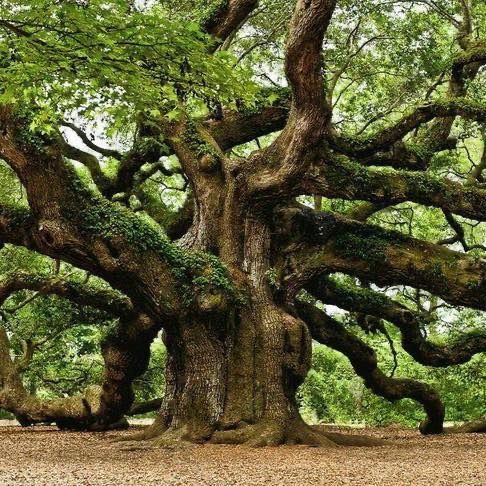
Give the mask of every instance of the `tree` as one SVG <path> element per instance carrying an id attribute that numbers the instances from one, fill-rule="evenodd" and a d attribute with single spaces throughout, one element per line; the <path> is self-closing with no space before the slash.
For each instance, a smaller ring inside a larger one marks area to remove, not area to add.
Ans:
<path id="1" fill-rule="evenodd" d="M 270 445 L 297 443 L 331 446 L 343 440 L 312 429 L 301 419 L 295 396 L 310 367 L 312 338 L 342 352 L 373 391 L 391 400 L 411 397 L 424 405 L 427 417 L 420 427 L 424 434 L 443 431 L 444 406 L 432 387 L 414 380 L 389 378 L 378 368 L 375 352 L 320 304 L 332 304 L 353 313 L 362 328 L 386 331 L 381 318 L 400 328 L 403 348 L 421 363 L 437 367 L 465 362 L 486 348 L 486 334 L 474 330 L 455 343 L 437 344 L 424 337 L 422 312 L 404 305 L 388 285 L 428 291 L 436 301 L 485 311 L 486 262 L 481 256 L 481 245 L 468 241 L 482 236 L 480 227 L 466 234 L 462 218 L 479 222 L 486 220 L 486 192 L 483 186 L 484 155 L 478 163 L 458 141 L 476 137 L 486 116 L 480 72 L 486 58 L 483 5 L 466 2 L 398 2 L 398 7 L 366 2 L 361 6 L 332 0 L 298 0 L 290 14 L 287 2 L 246 0 L 215 1 L 204 7 L 163 2 L 143 6 L 125 0 L 52 2 L 33 0 L 24 9 L 9 0 L 0 10 L 2 52 L 0 124 L 0 155 L 22 183 L 29 205 L 3 203 L 0 207 L 0 239 L 5 243 L 23 246 L 98 276 L 130 302 L 114 352 L 128 367 L 117 370 L 126 384 L 146 366 L 150 343 L 162 328 L 168 354 L 165 396 L 155 423 L 141 435 L 164 444 L 177 440 Z M 440 209 L 455 233 L 446 241 L 434 243 L 371 221 L 405 202 Z M 106 148 L 77 123 L 82 119 L 103 122 L 109 137 L 126 135 L 125 147 Z M 171 180 L 186 197 L 176 212 L 153 191 L 159 176 L 166 188 Z M 272 80 L 263 64 L 275 62 L 283 35 L 287 88 Z M 435 28 L 433 41 L 419 40 L 419 49 L 403 52 L 406 34 L 418 35 L 425 20 Z M 121 417 L 117 413 L 91 412 L 85 427 L 106 428 Z M 467 180 L 438 174 L 439 168 L 462 165 L 467 151 L 470 172 Z M 370 85 L 381 111 L 373 113 L 368 91 L 350 93 L 348 87 L 359 82 L 359 72 Z M 399 86 L 387 69 L 406 62 L 412 77 Z M 392 36 L 398 25 L 398 43 L 368 50 L 366 46 Z M 86 151 L 70 143 L 65 130 L 73 130 L 84 143 Z M 456 49 L 442 60 L 449 38 L 455 37 Z M 102 405 L 110 408 L 110 385 L 105 383 Z M 94 306 L 104 296 L 97 293 L 82 302 Z M 345 286 L 335 274 L 349 275 L 355 279 Z M 129 409 L 131 398 L 124 395 L 122 413 Z M 279 24 L 271 25 L 277 11 L 283 16 Z M 382 62 L 384 73 L 369 72 Z M 241 45 L 231 50 L 243 30 Z M 458 242 L 463 251 L 446 248 Z M 139 364 L 132 369 L 131 352 Z M 341 210 L 331 204 L 342 199 Z"/>

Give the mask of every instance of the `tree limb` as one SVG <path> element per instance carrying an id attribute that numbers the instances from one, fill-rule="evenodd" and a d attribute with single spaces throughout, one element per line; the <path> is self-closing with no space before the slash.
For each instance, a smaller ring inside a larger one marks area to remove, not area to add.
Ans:
<path id="1" fill-rule="evenodd" d="M 32 290 L 40 292 L 42 294 L 54 294 L 65 298 L 80 305 L 88 306 L 102 310 L 114 315 L 125 317 L 131 315 L 134 311 L 133 305 L 127 297 L 112 289 L 108 289 L 98 288 L 88 284 L 81 284 L 77 282 L 64 280 L 57 276 L 53 277 L 33 274 L 22 271 L 13 271 L 0 276 L 0 306 L 13 293 L 20 290 Z"/>
<path id="2" fill-rule="evenodd" d="M 486 221 L 486 190 L 470 185 L 465 185 L 451 180 L 435 178 L 426 173 L 406 171 L 384 171 L 341 160 L 337 161 L 328 159 L 319 165 L 315 165 L 304 175 L 299 186 L 294 189 L 294 195 L 307 194 L 318 194 L 331 198 L 340 198 L 348 200 L 364 200 L 380 205 L 393 205 L 408 201 L 443 209 L 462 216 L 480 221 Z"/>
<path id="3" fill-rule="evenodd" d="M 315 152 L 318 142 L 324 138 L 331 118 L 331 108 L 326 101 L 323 86 L 323 67 L 322 44 L 336 4 L 335 0 L 298 0 L 290 25 L 285 60 L 285 71 L 292 93 L 291 109 L 287 123 L 281 134 L 267 150 L 257 156 L 265 167 L 265 171 L 257 170 L 249 179 L 250 191 L 256 199 L 268 198 L 270 194 L 277 195 L 283 190 L 294 184 L 295 180 L 310 163 L 315 156 Z M 255 161 L 251 166 L 256 168 L 259 164 Z"/>
<path id="4" fill-rule="evenodd" d="M 486 334 L 474 332 L 465 334 L 452 342 L 441 345 L 428 341 L 424 336 L 421 329 L 427 324 L 419 313 L 413 311 L 384 294 L 371 289 L 352 285 L 344 285 L 331 278 L 319 277 L 312 280 L 306 288 L 313 295 L 324 303 L 334 305 L 350 312 L 358 312 L 384 319 L 390 322 L 399 328 L 402 336 L 402 348 L 418 362 L 427 366 L 444 367 L 466 363 L 477 353 L 486 352 Z"/>
<path id="5" fill-rule="evenodd" d="M 106 157 L 112 157 L 119 160 L 122 158 L 122 154 L 116 150 L 101 147 L 94 143 L 83 130 L 74 124 L 67 121 L 63 121 L 61 125 L 67 127 L 75 132 L 86 146 L 92 150 Z"/>
<path id="6" fill-rule="evenodd" d="M 312 304 L 300 301 L 295 304 L 299 315 L 308 326 L 313 339 L 342 353 L 349 359 L 356 373 L 364 379 L 365 386 L 370 389 L 376 394 L 381 396 L 392 402 L 405 398 L 410 398 L 422 404 L 427 415 L 427 419 L 420 424 L 420 431 L 424 434 L 435 434 L 443 432 L 443 423 L 445 412 L 445 408 L 437 392 L 428 384 L 405 378 L 389 378 L 379 369 L 375 351 L 363 341 L 349 331 L 336 320 L 332 318 Z"/>
<path id="7" fill-rule="evenodd" d="M 384 229 L 380 227 L 349 220 L 335 214 L 322 212 L 318 214 L 307 208 L 288 208 L 281 210 L 276 219 L 281 234 L 280 243 L 283 247 L 286 268 L 285 291 L 287 300 L 291 301 L 300 289 L 308 283 L 314 276 L 327 272 L 341 272 L 359 277 L 382 286 L 399 284 L 427 290 L 452 304 L 486 310 L 486 302 L 484 298 L 486 290 L 486 260 L 450 250 L 444 247 L 409 237 L 401 233 Z"/>
<path id="8" fill-rule="evenodd" d="M 454 99 L 431 103 L 417 107 L 411 114 L 405 116 L 395 124 L 382 130 L 372 137 L 366 140 L 357 141 L 345 136 L 334 135 L 330 140 L 332 147 L 344 154 L 357 157 L 370 156 L 376 152 L 390 147 L 409 133 L 425 123 L 436 118 L 442 118 L 460 116 L 464 118 L 474 120 L 479 122 L 486 121 L 486 105 L 474 103 L 462 98 L 454 98 Z"/>

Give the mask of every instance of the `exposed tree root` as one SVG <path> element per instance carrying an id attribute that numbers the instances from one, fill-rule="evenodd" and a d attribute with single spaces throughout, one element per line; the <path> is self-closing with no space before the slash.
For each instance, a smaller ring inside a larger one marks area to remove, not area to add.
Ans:
<path id="1" fill-rule="evenodd" d="M 486 433 L 486 415 L 477 420 L 471 421 L 458 426 L 448 427 L 443 431 L 446 433 Z"/>
<path id="2" fill-rule="evenodd" d="M 212 428 L 202 429 L 195 431 L 190 427 L 186 426 L 165 428 L 157 424 L 156 426 L 149 426 L 140 433 L 129 436 L 115 439 L 115 442 L 122 442 L 126 444 L 121 447 L 125 450 L 134 450 L 158 448 L 171 449 L 182 449 L 207 442 L 212 432 Z"/>
<path id="3" fill-rule="evenodd" d="M 154 422 L 150 425 L 146 427 L 142 430 L 136 433 L 132 434 L 128 436 L 117 437 L 113 439 L 113 442 L 131 442 L 148 441 L 156 438 L 160 436 L 167 430 L 167 426 L 163 422 L 160 416 L 157 416 Z"/>
<path id="4" fill-rule="evenodd" d="M 215 432 L 210 441 L 211 443 L 222 444 L 242 444 L 252 447 L 256 447 L 285 445 L 306 445 L 316 447 L 337 447 L 338 444 L 329 439 L 321 432 L 307 425 L 300 419 L 296 419 L 283 424 L 278 422 L 268 421 L 264 421 L 251 425 L 243 425 L 237 429 Z"/>
<path id="5" fill-rule="evenodd" d="M 204 443 L 244 445 L 250 447 L 259 447 L 289 445 L 304 445 L 312 447 L 321 447 L 332 448 L 341 446 L 364 447 L 386 446 L 387 442 L 372 437 L 331 432 L 322 426 L 309 426 L 298 417 L 283 424 L 275 421 L 264 421 L 254 424 L 240 423 L 236 428 L 228 430 L 219 430 L 211 434 L 209 432 L 212 428 L 200 429 L 196 432 L 187 426 L 168 428 L 161 426 L 160 422 L 156 422 L 138 433 L 128 436 L 116 438 L 113 442 L 123 442 L 122 449 L 129 451 L 154 448 L 177 449 L 185 448 Z"/>

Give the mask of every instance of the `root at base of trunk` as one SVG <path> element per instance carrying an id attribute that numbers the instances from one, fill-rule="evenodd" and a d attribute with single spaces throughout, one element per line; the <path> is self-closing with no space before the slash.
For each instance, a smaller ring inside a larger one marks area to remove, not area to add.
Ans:
<path id="1" fill-rule="evenodd" d="M 196 431 L 186 426 L 168 428 L 155 424 L 136 434 L 114 440 L 127 443 L 123 448 L 127 450 L 133 450 L 160 447 L 170 449 L 178 449 L 197 444 L 209 443 L 214 444 L 237 444 L 252 447 L 258 447 L 288 445 L 306 445 L 312 447 L 321 447 L 332 448 L 342 446 L 365 447 L 384 446 L 386 442 L 375 438 L 358 435 L 352 435 L 330 432 L 319 426 L 309 426 L 299 418 L 282 423 L 274 421 L 262 421 L 256 424 L 241 423 L 237 428 L 226 430 L 218 430 L 212 433 L 210 427 Z"/>
<path id="2" fill-rule="evenodd" d="M 196 444 L 202 444 L 208 441 L 212 431 L 207 429 L 196 432 L 190 429 L 186 426 L 180 427 L 171 427 L 167 428 L 159 427 L 155 428 L 149 427 L 145 430 L 137 434 L 126 437 L 115 439 L 116 442 L 123 442 L 127 445 L 122 446 L 124 450 L 134 450 L 156 448 L 173 449 L 180 449 L 190 447 Z"/>
<path id="3" fill-rule="evenodd" d="M 273 446 L 284 445 L 305 445 L 317 447 L 336 447 L 339 445 L 328 438 L 321 432 L 312 428 L 299 419 L 295 419 L 283 423 L 271 421 L 264 421 L 251 425 L 243 425 L 236 429 L 216 432 L 213 435 L 210 442 L 218 444 L 241 444 L 253 447 Z"/>

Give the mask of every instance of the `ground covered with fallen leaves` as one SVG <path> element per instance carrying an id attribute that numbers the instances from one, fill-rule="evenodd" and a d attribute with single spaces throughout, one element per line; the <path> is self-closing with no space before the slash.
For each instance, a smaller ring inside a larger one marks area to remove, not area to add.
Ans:
<path id="1" fill-rule="evenodd" d="M 205 485 L 362 485 L 366 486 L 381 485 L 486 485 L 486 434 L 458 434 L 435 437 L 423 437 L 417 431 L 387 428 L 381 429 L 352 430 L 352 434 L 364 434 L 385 439 L 388 445 L 368 448 L 344 447 L 333 449 L 319 449 L 300 446 L 257 449 L 235 446 L 204 445 L 177 450 L 133 448 L 124 443 L 111 442 L 112 438 L 134 432 L 86 433 L 62 432 L 53 427 L 23 428 L 3 425 L 0 429 L 0 485 Z"/>

